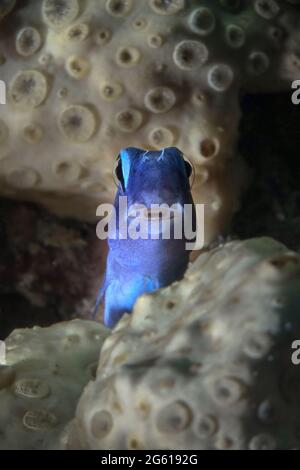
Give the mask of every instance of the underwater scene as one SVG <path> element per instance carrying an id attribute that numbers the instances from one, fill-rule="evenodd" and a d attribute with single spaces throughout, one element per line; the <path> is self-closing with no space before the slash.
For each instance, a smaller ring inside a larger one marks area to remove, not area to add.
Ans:
<path id="1" fill-rule="evenodd" d="M 108 456 L 100 464 L 138 465 L 136 461 L 104 453 L 122 450 L 124 456 L 139 451 L 168 451 L 178 456 L 193 450 L 194 463 L 198 450 L 300 450 L 300 0 L 0 0 L 0 450 L 93 450 Z M 187 462 L 159 459 L 154 464 L 182 464 Z"/>

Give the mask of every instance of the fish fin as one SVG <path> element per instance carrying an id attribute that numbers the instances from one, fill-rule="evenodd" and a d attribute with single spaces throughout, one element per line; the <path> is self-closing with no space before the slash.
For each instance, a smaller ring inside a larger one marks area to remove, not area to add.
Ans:
<path id="1" fill-rule="evenodd" d="M 98 292 L 98 293 L 94 307 L 92 311 L 92 319 L 95 320 L 99 309 L 99 307 L 102 302 L 103 301 L 106 288 L 107 287 L 105 283 L 103 283 Z"/>
<path id="2" fill-rule="evenodd" d="M 142 275 L 135 275 L 134 277 L 126 282 L 122 283 L 118 280 L 113 280 L 107 287 L 105 294 L 104 325 L 109 328 L 113 328 L 123 315 L 125 313 L 131 313 L 134 305 L 138 297 L 142 295 L 153 291 L 160 287 L 158 281 L 150 277 Z"/>

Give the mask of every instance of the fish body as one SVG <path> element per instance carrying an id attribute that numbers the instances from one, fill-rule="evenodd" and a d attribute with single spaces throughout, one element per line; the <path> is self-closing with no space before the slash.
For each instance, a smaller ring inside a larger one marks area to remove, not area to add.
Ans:
<path id="1" fill-rule="evenodd" d="M 160 233 L 156 238 L 150 237 L 133 239 L 129 234 L 129 226 L 135 219 L 131 217 L 130 208 L 138 205 L 150 210 L 153 205 L 166 205 L 178 208 L 176 215 L 181 217 L 183 222 L 183 210 L 188 204 L 194 219 L 194 206 L 191 194 L 189 180 L 191 169 L 189 163 L 185 161 L 181 152 L 176 148 L 168 148 L 161 151 L 147 151 L 134 148 L 128 148 L 121 151 L 118 161 L 116 173 L 119 180 L 118 189 L 114 205 L 116 220 L 115 230 L 110 233 L 108 243 L 109 247 L 104 282 L 98 296 L 97 305 L 104 299 L 104 324 L 108 327 L 113 328 L 125 312 L 130 313 L 138 297 L 144 294 L 166 286 L 182 278 L 187 267 L 189 259 L 189 252 L 186 248 L 186 239 L 184 235 L 177 239 L 172 230 L 169 239 L 164 239 Z M 127 227 L 120 238 L 121 221 L 126 219 Z M 126 198 L 126 210 L 121 202 L 120 197 Z M 174 223 L 171 215 L 171 224 Z"/>

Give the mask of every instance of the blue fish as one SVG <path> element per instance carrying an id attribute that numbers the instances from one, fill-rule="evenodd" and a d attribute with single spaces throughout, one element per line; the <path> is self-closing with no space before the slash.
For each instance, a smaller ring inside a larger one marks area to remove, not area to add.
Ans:
<path id="1" fill-rule="evenodd" d="M 96 313 L 100 303 L 104 298 L 104 325 L 112 329 L 125 312 L 130 314 L 138 297 L 144 294 L 169 285 L 184 276 L 189 260 L 189 252 L 186 247 L 187 240 L 184 234 L 180 238 L 175 235 L 174 230 L 170 230 L 171 236 L 168 240 L 163 238 L 160 232 L 156 239 L 152 237 L 133 239 L 128 234 L 128 226 L 124 237 L 120 237 L 120 220 L 125 218 L 129 226 L 133 220 L 129 209 L 135 205 L 143 205 L 147 210 L 147 214 L 152 221 L 153 214 L 150 210 L 153 204 L 166 204 L 170 207 L 182 208 L 182 212 L 178 211 L 182 219 L 183 229 L 185 220 L 183 216 L 184 208 L 188 204 L 191 210 L 193 229 L 195 228 L 195 210 L 189 182 L 192 171 L 190 163 L 185 160 L 182 153 L 176 148 L 171 147 L 158 151 L 147 151 L 135 148 L 129 148 L 122 150 L 117 160 L 116 173 L 118 180 L 118 189 L 114 205 L 116 220 L 115 231 L 109 233 L 108 242 L 109 249 L 103 286 L 99 291 L 95 311 Z M 120 196 L 127 197 L 126 214 L 120 203 Z M 174 222 L 171 215 L 170 220 Z"/>

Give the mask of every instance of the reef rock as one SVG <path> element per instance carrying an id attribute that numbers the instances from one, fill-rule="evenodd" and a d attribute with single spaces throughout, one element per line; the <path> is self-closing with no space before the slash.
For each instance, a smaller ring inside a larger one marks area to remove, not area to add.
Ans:
<path id="1" fill-rule="evenodd" d="M 6 339 L 6 365 L 0 365 L 0 449 L 11 450 L 33 450 L 56 449 L 60 448 L 63 441 L 64 429 L 68 422 L 74 417 L 76 405 L 84 387 L 95 374 L 102 343 L 110 332 L 101 325 L 94 322 L 75 320 L 71 322 L 61 323 L 48 328 L 42 328 L 36 327 L 32 329 L 16 330 Z"/>
<path id="2" fill-rule="evenodd" d="M 300 256 L 271 239 L 263 238 L 241 242 L 231 242 L 201 255 L 190 268 L 183 280 L 153 294 L 141 297 L 137 302 L 133 314 L 124 316 L 104 345 L 95 381 L 89 383 L 80 399 L 75 419 L 69 429 L 67 449 L 278 449 L 300 448 L 300 412 L 299 407 L 300 367 L 292 364 L 293 344 L 300 332 Z"/>
<path id="3" fill-rule="evenodd" d="M 112 200 L 114 191 L 112 172 L 113 162 L 122 147 L 133 146 L 150 149 L 177 145 L 194 164 L 196 177 L 193 189 L 195 200 L 206 204 L 206 242 L 210 240 L 223 229 L 238 206 L 238 196 L 245 179 L 236 148 L 240 113 L 239 92 L 290 89 L 291 79 L 300 77 L 299 32 L 300 11 L 295 1 L 259 0 L 203 0 L 200 5 L 196 0 L 46 0 L 13 1 L 5 0 L 0 2 L 0 79 L 7 84 L 7 104 L 0 107 L 0 168 L 1 192 L 7 196 L 39 201 L 57 213 L 84 219 L 94 219 L 98 203 Z"/>

